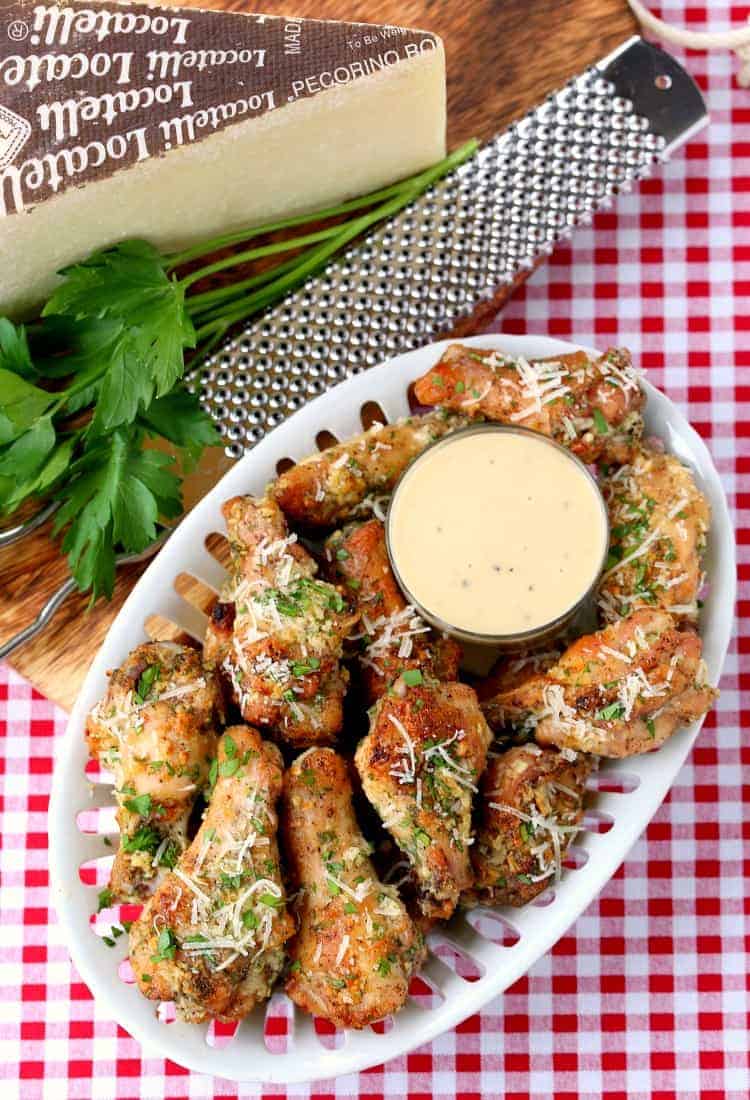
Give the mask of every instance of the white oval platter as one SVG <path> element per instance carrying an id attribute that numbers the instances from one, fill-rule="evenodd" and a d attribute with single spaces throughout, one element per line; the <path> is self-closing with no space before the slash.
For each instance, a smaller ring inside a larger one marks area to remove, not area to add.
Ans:
<path id="1" fill-rule="evenodd" d="M 701 722 L 681 731 L 655 753 L 603 765 L 601 775 L 623 791 L 591 791 L 590 807 L 613 821 L 609 832 L 583 831 L 576 840 L 579 866 L 565 872 L 549 904 L 497 911 L 518 935 L 512 946 L 499 946 L 461 915 L 440 935 L 470 957 L 481 977 L 468 982 L 431 951 L 422 974 L 437 993 L 435 1007 L 411 998 L 386 1031 L 344 1032 L 334 1050 L 322 1044 L 311 1018 L 295 1011 L 289 1023 L 291 1033 L 285 1050 L 276 1054 L 264 1040 L 265 1006 L 248 1016 L 229 1045 L 217 1044 L 207 1026 L 159 1022 L 154 1005 L 118 976 L 127 953 L 126 935 L 110 949 L 90 925 L 97 906 L 97 890 L 80 882 L 80 866 L 112 854 L 104 833 L 114 834 L 111 786 L 91 785 L 84 771 L 88 757 L 84 736 L 86 714 L 106 689 L 106 670 L 118 666 L 129 650 L 146 639 L 145 620 L 157 612 L 202 639 L 206 618 L 178 595 L 173 583 L 178 574 L 189 573 L 218 590 L 225 571 L 204 547 L 208 534 L 225 531 L 220 504 L 237 493 L 261 493 L 283 458 L 299 459 L 316 451 L 316 435 L 325 428 L 343 441 L 361 430 L 360 410 L 367 401 L 377 401 L 390 422 L 408 413 L 407 385 L 435 363 L 448 341 L 410 352 L 347 380 L 317 398 L 280 425 L 241 459 L 187 516 L 133 589 L 92 663 L 57 752 L 49 819 L 50 865 L 53 898 L 74 963 L 103 1010 L 153 1053 L 193 1070 L 236 1081 L 291 1083 L 330 1078 L 387 1061 L 433 1039 L 480 1009 L 525 973 L 563 934 L 614 873 L 663 800 L 697 736 Z M 667 448 L 691 466 L 713 509 L 706 567 L 711 587 L 699 623 L 711 681 L 717 684 L 732 630 L 736 575 L 733 531 L 722 486 L 706 446 L 673 403 L 647 382 L 646 431 L 663 437 Z M 531 358 L 576 351 L 573 346 L 550 338 L 488 335 L 462 342 Z M 83 833 L 77 825 L 79 813 L 101 807 L 101 833 Z"/>

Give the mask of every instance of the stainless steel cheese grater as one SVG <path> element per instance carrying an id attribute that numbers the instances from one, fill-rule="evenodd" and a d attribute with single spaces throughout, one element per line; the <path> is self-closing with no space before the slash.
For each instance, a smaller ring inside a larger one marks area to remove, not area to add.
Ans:
<path id="1" fill-rule="evenodd" d="M 188 375 L 188 382 L 222 430 L 229 456 L 238 457 L 293 411 L 352 374 L 449 333 L 461 322 L 501 301 L 552 248 L 666 158 L 708 121 L 704 101 L 694 81 L 671 56 L 635 36 L 487 144 L 472 158 L 296 292 L 247 327 Z"/>

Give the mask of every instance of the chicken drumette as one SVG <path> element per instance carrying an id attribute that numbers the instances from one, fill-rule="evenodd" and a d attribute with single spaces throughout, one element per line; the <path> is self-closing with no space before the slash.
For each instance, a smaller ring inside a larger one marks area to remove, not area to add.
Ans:
<path id="1" fill-rule="evenodd" d="M 440 683 L 424 676 L 417 670 L 407 670 L 372 709 L 369 732 L 357 748 L 355 759 L 365 793 L 401 850 L 407 855 L 413 867 L 420 894 L 420 906 L 426 917 L 449 918 L 461 892 L 471 884 L 470 846 L 473 840 L 472 805 L 479 778 L 484 770 L 491 734 L 471 687 L 461 683 Z"/>
<path id="2" fill-rule="evenodd" d="M 691 471 L 673 456 L 643 447 L 637 449 L 629 464 L 608 472 L 601 482 L 609 513 L 611 537 L 609 560 L 600 589 L 599 604 L 605 621 L 611 622 L 640 606 L 655 605 L 681 618 L 696 621 L 698 613 L 697 597 L 702 583 L 701 562 L 710 520 L 710 507 L 704 495 L 698 490 Z"/>
<path id="3" fill-rule="evenodd" d="M 269 995 L 285 961 L 284 943 L 294 931 L 279 867 L 276 804 L 281 791 L 283 768 L 280 751 L 249 727 L 239 726 L 228 729 L 220 741 L 216 767 L 216 782 L 204 820 L 192 844 L 158 888 L 130 929 L 130 960 L 139 989 L 148 999 L 174 1001 L 178 1014 L 187 1021 L 200 1022 L 208 1019 L 239 1020 Z"/>
<path id="4" fill-rule="evenodd" d="M 273 497 L 291 521 L 307 528 L 322 528 L 335 526 L 356 515 L 366 498 L 373 494 L 389 493 L 400 475 L 411 460 L 432 442 L 466 424 L 466 419 L 449 413 L 438 412 L 423 416 L 410 417 L 390 425 L 375 425 L 361 435 L 343 443 L 335 445 L 297 464 L 278 477 L 271 490 Z"/>
<path id="5" fill-rule="evenodd" d="M 552 358 L 530 361 L 521 357 L 511 358 L 497 351 L 454 344 L 448 347 L 439 362 L 414 384 L 416 397 L 423 404 L 439 406 L 475 418 L 523 426 L 550 436 L 588 463 L 601 460 L 625 462 L 641 435 L 643 427 L 640 411 L 644 398 L 628 352 L 621 349 L 611 349 L 594 361 L 581 351 Z"/>
<path id="6" fill-rule="evenodd" d="M 235 497 L 223 505 L 232 553 L 231 575 L 212 614 L 205 642 L 205 660 L 228 675 L 243 719 L 270 730 L 293 745 L 331 742 L 340 730 L 347 675 L 340 665 L 344 637 L 356 616 L 350 612 L 339 588 L 318 579 L 316 562 L 288 531 L 280 507 L 269 498 Z"/>
<path id="7" fill-rule="evenodd" d="M 578 754 L 573 762 L 557 750 L 526 743 L 490 759 L 481 783 L 480 814 L 476 843 L 471 850 L 475 877 L 474 886 L 460 898 L 465 906 L 499 904 L 524 905 L 560 877 L 562 859 L 582 820 L 585 782 L 595 762 L 593 757 Z"/>
<path id="8" fill-rule="evenodd" d="M 413 605 L 407 604 L 397 584 L 389 563 L 383 524 L 375 519 L 334 534 L 326 543 L 326 555 L 334 571 L 351 591 L 360 615 L 358 638 L 360 649 L 358 655 L 367 700 L 371 703 L 378 699 L 398 675 L 406 669 L 418 669 L 438 680 L 453 680 L 457 679 L 461 648 L 453 639 L 439 635 L 422 620 Z"/>
<path id="9" fill-rule="evenodd" d="M 205 784 L 216 744 L 216 726 L 221 714 L 221 695 L 213 674 L 205 669 L 197 650 L 170 642 L 144 643 L 133 650 L 121 667 L 111 672 L 106 694 L 88 715 L 86 735 L 91 755 L 114 774 L 120 842 L 113 864 L 109 886 L 113 901 L 143 897 L 161 868 L 173 867 L 186 845 L 188 819 L 194 803 Z"/>
<path id="10" fill-rule="evenodd" d="M 538 743 L 609 757 L 624 757 L 659 747 L 678 727 L 701 717 L 712 705 L 717 692 L 707 684 L 700 637 L 692 627 L 683 627 L 668 612 L 643 608 L 599 631 L 577 639 L 545 673 L 534 673 L 502 692 L 492 677 L 479 689 L 483 710 L 497 727 L 509 724 L 533 734 Z"/>
<path id="11" fill-rule="evenodd" d="M 352 804 L 352 790 L 345 761 L 331 749 L 313 748 L 299 756 L 286 774 L 284 784 L 283 834 L 291 879 L 297 894 L 295 909 L 298 930 L 288 949 L 293 960 L 286 988 L 293 1001 L 308 1012 L 322 1017 L 339 1027 L 362 1028 L 401 1008 L 406 998 L 410 980 L 425 955 L 422 937 L 409 917 L 395 889 L 380 882 L 370 861 L 370 848 L 358 828 Z"/>

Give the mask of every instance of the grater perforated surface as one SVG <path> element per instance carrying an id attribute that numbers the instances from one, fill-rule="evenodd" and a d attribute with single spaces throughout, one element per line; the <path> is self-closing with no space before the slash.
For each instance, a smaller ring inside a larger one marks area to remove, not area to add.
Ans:
<path id="1" fill-rule="evenodd" d="M 636 37 L 572 81 L 520 121 L 488 143 L 475 156 L 298 291 L 251 324 L 190 374 L 188 383 L 220 426 L 229 456 L 238 457 L 293 412 L 340 381 L 395 354 L 417 348 L 449 330 L 515 280 L 595 212 L 647 174 L 706 120 L 704 102 L 688 74 L 668 55 Z"/>

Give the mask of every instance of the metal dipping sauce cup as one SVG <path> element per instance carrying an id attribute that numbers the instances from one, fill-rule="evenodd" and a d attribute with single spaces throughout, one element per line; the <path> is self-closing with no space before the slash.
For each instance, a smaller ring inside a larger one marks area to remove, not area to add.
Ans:
<path id="1" fill-rule="evenodd" d="M 386 545 L 391 567 L 398 583 L 407 600 L 415 607 L 422 618 L 438 630 L 468 643 L 483 646 L 491 646 L 501 650 L 518 650 L 532 648 L 550 640 L 565 630 L 573 620 L 591 606 L 606 562 L 609 546 L 609 525 L 607 508 L 597 482 L 588 467 L 569 450 L 543 434 L 521 426 L 482 423 L 459 430 L 431 444 L 413 460 L 401 475 L 394 489 L 385 522 Z M 392 525 L 396 502 L 402 485 L 418 465 L 427 461 L 435 450 L 453 446 L 457 440 L 477 433 L 497 433 L 527 436 L 557 451 L 577 467 L 589 481 L 601 508 L 604 537 L 600 563 L 585 591 L 563 612 L 553 619 L 521 632 L 507 633 L 478 633 L 445 621 L 420 602 L 405 583 L 399 569 L 398 557 L 393 550 Z"/>

